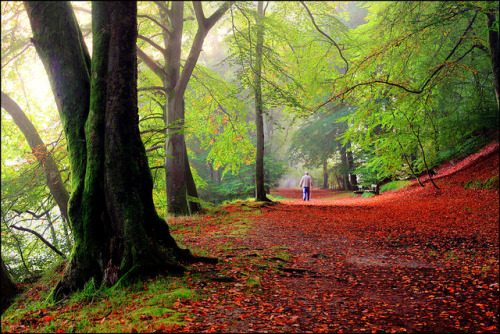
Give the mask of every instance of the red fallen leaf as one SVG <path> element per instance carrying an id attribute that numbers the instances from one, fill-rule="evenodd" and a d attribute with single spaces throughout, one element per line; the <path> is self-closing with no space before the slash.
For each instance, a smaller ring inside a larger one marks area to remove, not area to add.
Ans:
<path id="1" fill-rule="evenodd" d="M 491 325 L 493 326 L 485 327 L 480 327 L 484 330 L 486 330 L 491 331 L 497 329 L 496 325 Z"/>
<path id="2" fill-rule="evenodd" d="M 51 316 L 46 316 L 42 318 L 42 321 L 49 322 L 47 321 L 52 321 L 54 318 Z"/>
<path id="3" fill-rule="evenodd" d="M 67 331 L 60 329 L 55 332 L 56 333 L 64 333 Z"/>

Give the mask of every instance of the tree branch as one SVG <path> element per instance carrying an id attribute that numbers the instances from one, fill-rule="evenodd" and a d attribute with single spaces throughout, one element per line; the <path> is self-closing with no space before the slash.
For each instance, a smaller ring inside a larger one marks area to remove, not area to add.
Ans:
<path id="1" fill-rule="evenodd" d="M 158 145 L 151 147 L 147 149 L 146 148 L 146 152 L 150 152 L 164 147 L 164 145 Z"/>
<path id="2" fill-rule="evenodd" d="M 148 19 L 152 21 L 157 25 L 168 33 L 170 33 L 170 32 L 167 27 L 162 24 L 155 19 L 147 15 L 136 15 L 139 17 L 143 17 Z"/>
<path id="3" fill-rule="evenodd" d="M 18 104 L 5 93 L 1 91 L 1 106 L 7 111 L 23 134 L 29 144 L 33 154 L 40 164 L 45 175 L 45 182 L 57 204 L 64 218 L 68 221 L 68 208 L 69 194 L 64 184 L 58 167 L 52 155 L 48 150 L 34 126 Z"/>
<path id="4" fill-rule="evenodd" d="M 165 94 L 166 96 L 167 92 L 166 88 L 159 86 L 149 86 L 151 87 L 138 88 L 138 91 L 146 91 L 155 90 L 160 91 L 164 94 Z"/>
<path id="5" fill-rule="evenodd" d="M 154 3 L 164 11 L 166 12 L 164 13 L 170 14 L 170 10 L 160 1 L 153 1 L 153 3 Z"/>
<path id="6" fill-rule="evenodd" d="M 176 93 L 183 94 L 186 88 L 202 49 L 202 46 L 205 38 L 209 31 L 213 26 L 224 14 L 230 8 L 230 2 L 226 1 L 206 20 L 204 16 L 201 2 L 193 1 L 193 5 L 198 24 L 198 28 L 187 59 L 180 77 L 175 87 Z"/>
<path id="7" fill-rule="evenodd" d="M 349 66 L 348 62 L 342 53 L 341 49 L 335 41 L 318 27 L 312 14 L 309 9 L 304 2 L 305 1 L 300 1 L 300 2 L 306 10 L 316 30 L 326 37 L 337 49 L 341 58 L 343 59 L 346 65 L 346 69 L 344 74 L 348 72 L 349 68 Z"/>
<path id="8" fill-rule="evenodd" d="M 137 37 L 147 42 L 148 43 L 163 54 L 164 56 L 166 52 L 166 50 L 160 46 L 150 39 L 144 36 L 140 35 L 137 36 Z"/>
<path id="9" fill-rule="evenodd" d="M 10 227 L 14 228 L 21 231 L 25 231 L 31 233 L 37 237 L 43 242 L 50 248 L 64 259 L 67 259 L 66 255 L 60 251 L 43 237 L 43 236 L 33 230 L 22 227 L 14 226 L 16 225 L 11 225 Z"/>
<path id="10" fill-rule="evenodd" d="M 137 54 L 140 59 L 145 62 L 145 63 L 160 79 L 163 82 L 167 81 L 168 75 L 163 69 L 159 66 L 148 56 L 137 46 L 136 48 L 137 50 Z"/>
<path id="11" fill-rule="evenodd" d="M 13 209 L 11 210 L 15 212 L 19 215 L 23 213 L 28 213 L 30 214 L 37 219 L 39 219 L 46 215 L 52 208 L 51 208 L 40 214 L 37 214 L 29 210 L 24 211 L 20 211 L 16 209 Z"/>
<path id="12" fill-rule="evenodd" d="M 474 16 L 454 47 L 443 61 L 430 75 L 421 86 L 419 89 L 404 86 L 403 84 L 398 83 L 389 81 L 389 76 L 387 76 L 385 80 L 373 80 L 366 82 L 362 82 L 346 88 L 345 90 L 327 99 L 328 100 L 317 107 L 316 106 L 316 110 L 335 100 L 340 98 L 344 96 L 349 92 L 355 90 L 357 87 L 375 84 L 379 83 L 399 88 L 404 90 L 409 93 L 418 94 L 422 93 L 426 88 L 433 78 L 435 76 L 447 65 L 450 63 L 449 60 L 455 53 L 458 48 L 464 39 L 467 33 L 471 28 L 477 16 L 478 12 L 477 10 Z M 458 57 L 456 61 L 461 60 L 475 48 L 481 48 L 477 45 L 473 45 L 469 50 L 465 52 L 462 56 Z"/>

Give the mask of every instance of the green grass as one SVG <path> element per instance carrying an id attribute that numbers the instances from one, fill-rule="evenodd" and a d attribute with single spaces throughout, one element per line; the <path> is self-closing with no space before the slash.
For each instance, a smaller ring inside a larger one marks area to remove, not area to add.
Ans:
<path id="1" fill-rule="evenodd" d="M 267 197 L 273 201 L 281 201 L 287 199 L 279 195 L 268 195 Z"/>
<path id="2" fill-rule="evenodd" d="M 9 324 L 22 323 L 23 319 L 35 319 L 36 328 L 30 328 L 30 332 L 52 333 L 61 330 L 65 332 L 130 332 L 134 329 L 140 332 L 148 330 L 147 323 L 154 322 L 168 325 L 177 324 L 181 326 L 183 317 L 187 315 L 182 307 L 182 301 L 200 299 L 200 295 L 190 288 L 190 276 L 178 277 L 169 277 L 159 276 L 137 283 L 125 288 L 97 288 L 93 281 L 89 281 L 82 290 L 75 293 L 70 299 L 57 303 L 50 302 L 47 298 L 60 277 L 62 272 L 62 267 L 57 270 L 48 270 L 39 281 L 32 284 L 14 302 L 2 315 L 2 332 L 20 331 L 9 327 Z"/>
<path id="3" fill-rule="evenodd" d="M 479 179 L 466 181 L 461 185 L 463 186 L 465 190 L 470 189 L 499 189 L 499 175 L 495 175 L 495 176 L 483 181 Z"/>
<path id="4" fill-rule="evenodd" d="M 412 183 L 412 181 L 400 180 L 396 180 L 383 185 L 383 186 L 380 187 L 380 192 L 383 192 L 391 190 L 397 190 L 410 186 Z"/>

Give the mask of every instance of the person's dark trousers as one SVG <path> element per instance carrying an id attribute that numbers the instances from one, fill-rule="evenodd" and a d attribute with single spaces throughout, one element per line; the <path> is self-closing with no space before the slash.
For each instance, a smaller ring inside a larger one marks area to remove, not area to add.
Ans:
<path id="1" fill-rule="evenodd" d="M 310 188 L 308 187 L 303 187 L 303 199 L 305 202 L 306 198 L 308 202 L 310 198 Z"/>

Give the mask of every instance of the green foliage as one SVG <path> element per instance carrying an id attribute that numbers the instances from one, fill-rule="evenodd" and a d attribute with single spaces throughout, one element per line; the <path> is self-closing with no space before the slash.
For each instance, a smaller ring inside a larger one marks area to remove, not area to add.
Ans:
<path id="1" fill-rule="evenodd" d="M 488 143 L 489 139 L 487 135 L 482 134 L 473 136 L 458 144 L 456 146 L 443 151 L 438 152 L 435 161 L 433 161 L 432 165 L 438 165 L 444 162 L 448 161 L 452 159 L 459 159 L 467 156 L 478 151 L 482 147 Z"/>
<path id="2" fill-rule="evenodd" d="M 339 119 L 349 114 L 350 108 L 346 107 L 339 110 L 333 110 L 327 113 L 318 113 L 311 117 L 306 121 L 299 125 L 298 129 L 293 133 L 290 146 L 288 150 L 288 158 L 292 162 L 299 160 L 306 162 L 304 167 L 309 168 L 320 167 L 324 161 L 334 156 L 339 148 L 339 140 L 347 127 L 346 122 L 339 122 Z"/>
<path id="3" fill-rule="evenodd" d="M 363 164 L 375 174 L 391 178 L 404 178 L 431 168 L 448 159 L 467 154 L 477 148 L 472 142 L 481 143 L 488 128 L 498 128 L 498 109 L 491 83 L 491 70 L 488 52 L 477 49 L 478 43 L 486 47 L 488 39 L 482 14 L 486 8 L 484 3 L 464 2 L 456 6 L 449 2 L 374 2 L 367 5 L 369 22 L 355 30 L 353 36 L 361 45 L 344 84 L 349 97 L 360 107 L 355 113 L 345 119 L 351 125 L 343 139 L 353 141 L 357 148 L 371 154 Z"/>
<path id="4" fill-rule="evenodd" d="M 237 174 L 227 173 L 225 175 L 220 171 L 209 169 L 209 165 L 203 163 L 203 161 L 193 160 L 193 162 L 200 174 L 206 181 L 207 186 L 199 190 L 199 194 L 203 201 L 211 203 L 216 205 L 224 202 L 255 196 L 255 181 L 254 177 L 255 163 L 242 166 Z M 276 187 L 278 181 L 285 172 L 285 161 L 280 161 L 273 155 L 264 157 L 265 169 L 265 186 L 270 189 Z"/>
<path id="5" fill-rule="evenodd" d="M 248 107 L 241 99 L 235 86 L 223 80 L 220 74 L 203 66 L 198 66 L 195 73 L 197 80 L 193 81 L 186 93 L 186 124 L 185 131 L 187 143 L 191 154 L 198 154 L 200 150 L 207 151 L 206 160 L 211 162 L 217 169 L 224 166 L 223 173 L 230 172 L 237 173 L 241 165 L 250 163 L 254 158 L 255 149 L 249 138 L 249 134 L 255 126 L 247 122 L 248 114 Z"/>
<path id="6" fill-rule="evenodd" d="M 254 191 L 253 164 L 245 165 L 242 166 L 237 174 L 228 173 L 221 177 L 222 171 L 210 169 L 210 165 L 204 164 L 198 165 L 196 160 L 192 163 L 199 166 L 198 169 L 201 174 L 205 175 L 206 187 L 199 189 L 199 195 L 203 200 L 214 204 L 218 204 L 225 201 L 249 197 L 253 195 Z"/>

